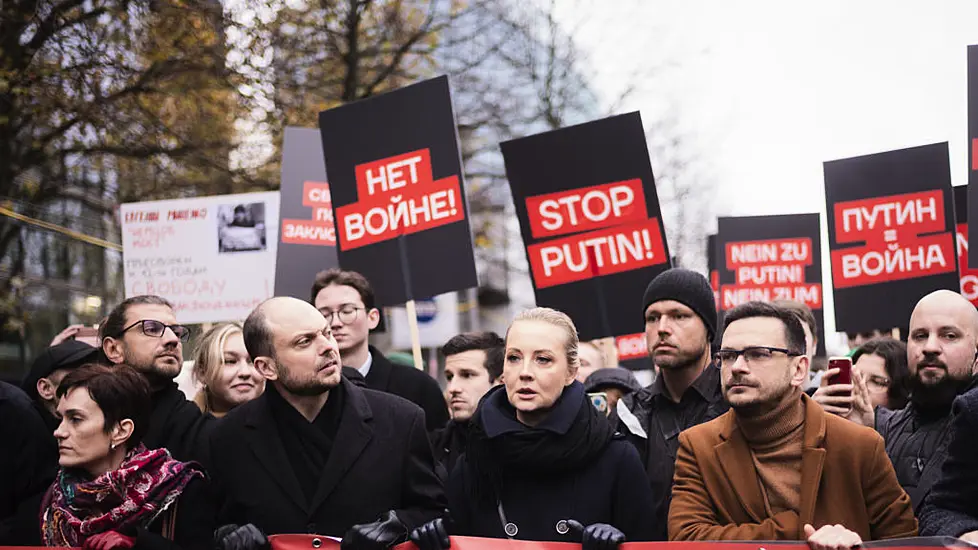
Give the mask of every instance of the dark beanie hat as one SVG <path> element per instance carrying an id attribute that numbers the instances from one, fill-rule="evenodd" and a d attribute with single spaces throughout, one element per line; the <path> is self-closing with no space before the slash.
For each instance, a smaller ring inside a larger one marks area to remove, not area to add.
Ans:
<path id="1" fill-rule="evenodd" d="M 673 300 L 681 303 L 692 309 L 703 321 L 707 329 L 709 341 L 713 342 L 717 329 L 717 313 L 714 293 L 708 281 L 702 274 L 683 268 L 672 268 L 656 276 L 649 284 L 644 294 L 642 311 L 643 316 L 650 304 L 663 300 Z"/>

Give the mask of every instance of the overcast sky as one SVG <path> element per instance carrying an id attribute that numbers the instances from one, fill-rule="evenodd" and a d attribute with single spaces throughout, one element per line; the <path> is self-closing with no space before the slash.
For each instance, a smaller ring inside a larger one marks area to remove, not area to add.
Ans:
<path id="1" fill-rule="evenodd" d="M 640 109 L 648 130 L 665 109 L 675 112 L 717 188 L 716 211 L 718 215 L 757 215 L 821 211 L 824 226 L 823 161 L 948 140 L 953 185 L 967 183 L 966 46 L 978 43 L 978 0 L 822 0 L 815 2 L 772 0 L 674 0 L 601 2 L 616 9 L 599 17 L 580 17 L 594 8 L 592 4 L 564 8 L 561 17 L 587 52 L 598 90 L 608 99 L 616 97 L 631 74 L 638 73 L 643 86 L 620 111 Z M 831 315 L 826 315 L 829 328 L 835 328 Z"/>

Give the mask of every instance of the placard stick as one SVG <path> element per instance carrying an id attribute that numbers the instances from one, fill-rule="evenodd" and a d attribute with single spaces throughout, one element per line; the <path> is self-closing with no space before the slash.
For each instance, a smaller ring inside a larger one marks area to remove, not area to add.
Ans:
<path id="1" fill-rule="evenodd" d="M 424 371 L 420 340 L 420 336 L 414 300 L 408 300 L 405 304 L 409 327 L 409 330 L 412 343 L 412 349 L 415 367 L 419 370 Z"/>

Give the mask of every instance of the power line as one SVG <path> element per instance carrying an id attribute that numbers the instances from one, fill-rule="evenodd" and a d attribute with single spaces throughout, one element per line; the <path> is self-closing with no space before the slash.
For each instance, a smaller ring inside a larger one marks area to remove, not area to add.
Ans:
<path id="1" fill-rule="evenodd" d="M 0 206 L 0 214 L 21 222 L 26 223 L 51 231 L 59 233 L 74 239 L 104 248 L 120 252 L 124 251 L 121 245 L 102 239 L 81 233 L 56 224 L 29 217 L 11 210 L 5 206 Z"/>

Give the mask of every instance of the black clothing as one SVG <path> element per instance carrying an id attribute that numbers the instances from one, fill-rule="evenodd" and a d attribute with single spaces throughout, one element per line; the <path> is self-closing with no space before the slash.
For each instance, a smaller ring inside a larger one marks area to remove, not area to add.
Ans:
<path id="1" fill-rule="evenodd" d="M 449 419 L 447 404 L 437 381 L 425 373 L 415 368 L 392 364 L 376 347 L 370 346 L 369 350 L 372 357 L 371 366 L 365 378 L 368 388 L 400 396 L 418 405 L 425 412 L 425 423 L 427 431 L 435 431 L 445 426 Z"/>
<path id="2" fill-rule="evenodd" d="M 632 446 L 614 435 L 605 418 L 592 407 L 579 381 L 565 388 L 547 417 L 535 427 L 525 426 L 517 420 L 515 409 L 509 404 L 504 387 L 493 388 L 484 397 L 470 423 L 472 431 L 467 453 L 459 459 L 447 486 L 453 525 L 449 526 L 451 534 L 505 539 L 504 523 L 513 523 L 518 529 L 513 538 L 524 540 L 573 542 L 573 535 L 557 525 L 560 520 L 574 519 L 584 524 L 608 523 L 622 530 L 630 541 L 650 540 L 656 531 L 647 515 L 653 503 L 648 486 L 641 482 L 642 469 L 638 454 Z"/>
<path id="3" fill-rule="evenodd" d="M 169 382 L 161 389 L 155 390 L 151 397 L 153 406 L 147 432 L 142 441 L 148 449 L 167 448 L 174 459 L 181 461 L 197 461 L 207 468 L 210 464 L 207 452 L 207 441 L 210 432 L 218 422 L 216 418 L 203 412 L 179 390 L 175 382 Z"/>
<path id="4" fill-rule="evenodd" d="M 460 423 L 452 420 L 447 423 L 443 429 L 430 432 L 429 437 L 432 446 L 433 454 L 438 470 L 439 477 L 445 480 L 454 468 L 460 456 L 465 452 L 468 439 L 468 422 Z"/>
<path id="5" fill-rule="evenodd" d="M 189 482 L 170 509 L 173 512 L 164 512 L 145 529 L 138 529 L 136 533 L 122 533 L 136 536 L 135 550 L 212 550 L 214 546 L 213 535 L 215 527 L 213 514 L 214 510 L 213 496 L 208 481 L 200 477 Z M 173 521 L 173 540 L 163 537 L 164 523 Z M 175 519 L 166 517 L 171 513 L 176 513 Z"/>
<path id="6" fill-rule="evenodd" d="M 940 475 L 941 467 L 947 455 L 951 423 L 950 406 L 944 411 L 934 411 L 924 414 L 911 403 L 904 408 L 894 411 L 881 407 L 876 411 L 876 429 L 884 438 L 886 452 L 892 463 L 898 479 L 901 485 L 911 498 L 916 513 Z"/>
<path id="7" fill-rule="evenodd" d="M 211 458 L 219 467 L 211 471 L 219 500 L 218 524 L 254 524 L 267 534 L 310 533 L 342 537 L 352 525 L 372 522 L 393 508 L 410 529 L 442 514 L 446 505 L 442 484 L 435 474 L 433 461 L 424 426 L 423 412 L 416 405 L 396 396 L 357 387 L 345 378 L 341 378 L 343 401 L 333 445 L 316 480 L 314 497 L 307 498 L 283 437 L 284 429 L 278 426 L 270 402 L 269 386 L 261 397 L 235 408 L 217 425 L 210 440 Z"/>
<path id="8" fill-rule="evenodd" d="M 100 353 L 99 349 L 79 341 L 69 339 L 57 345 L 48 347 L 35 359 L 20 385 L 21 388 L 34 403 L 36 409 L 39 413 L 52 437 L 61 420 L 49 412 L 42 401 L 37 391 L 37 382 L 42 378 L 48 377 L 57 370 L 62 369 L 71 370 L 98 359 Z"/>
<path id="9" fill-rule="evenodd" d="M 322 473 L 334 445 L 343 410 L 344 396 L 341 385 L 330 391 L 329 397 L 314 421 L 310 422 L 281 396 L 272 384 L 265 389 L 269 394 L 269 405 L 291 465 L 305 493 L 306 499 L 310 500 L 314 497 L 318 480 Z"/>
<path id="10" fill-rule="evenodd" d="M 728 411 L 729 405 L 722 396 L 719 368 L 711 364 L 706 367 L 677 403 L 670 398 L 662 375 L 650 386 L 621 399 L 617 408 L 619 429 L 638 450 L 651 486 L 654 504 L 651 522 L 658 531 L 654 540 L 667 541 L 667 525 L 675 462 L 679 444 L 678 437 L 681 431 L 714 419 Z"/>
<path id="11" fill-rule="evenodd" d="M 921 536 L 946 536 L 959 537 L 965 533 L 978 530 L 978 455 L 975 451 L 975 443 L 978 439 L 978 389 L 973 389 L 955 400 L 950 439 L 940 476 L 920 508 L 918 515 Z"/>
<path id="12" fill-rule="evenodd" d="M 0 545 L 38 545 L 40 540 L 38 517 L 41 498 L 54 479 L 58 469 L 58 450 L 55 440 L 47 429 L 29 397 L 17 387 L 0 381 Z"/>

